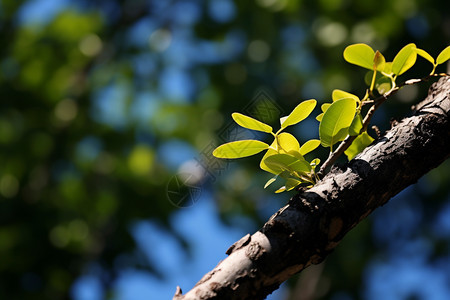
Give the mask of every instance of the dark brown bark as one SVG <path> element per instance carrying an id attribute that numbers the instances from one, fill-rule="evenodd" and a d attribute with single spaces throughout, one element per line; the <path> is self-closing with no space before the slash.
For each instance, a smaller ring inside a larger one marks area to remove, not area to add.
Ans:
<path id="1" fill-rule="evenodd" d="M 341 168 L 334 167 L 324 178 L 308 191 L 295 195 L 288 203 L 269 219 L 262 229 L 252 235 L 247 235 L 233 245 L 227 252 L 229 256 L 201 279 L 191 291 L 183 296 L 178 288 L 173 299 L 263 299 L 287 279 L 312 264 L 318 264 L 336 247 L 346 233 L 378 207 L 382 205 L 406 187 L 416 182 L 423 175 L 440 164 L 450 156 L 450 78 L 444 77 L 432 86 L 426 99 L 416 106 L 416 111 L 413 116 L 404 119 L 354 159 Z"/>

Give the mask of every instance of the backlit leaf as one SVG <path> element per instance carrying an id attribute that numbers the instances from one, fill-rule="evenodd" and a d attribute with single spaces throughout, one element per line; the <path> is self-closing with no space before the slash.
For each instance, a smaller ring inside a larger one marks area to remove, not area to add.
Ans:
<path id="1" fill-rule="evenodd" d="M 293 135 L 289 133 L 284 132 L 279 134 L 278 134 L 276 138 L 279 146 L 278 151 L 281 153 L 285 152 L 296 151 L 298 152 L 300 150 L 300 146 L 298 141 L 297 140 Z"/>
<path id="2" fill-rule="evenodd" d="M 319 126 L 319 133 L 321 144 L 325 147 L 330 147 L 339 141 L 344 139 L 348 132 L 348 128 L 351 124 L 354 118 L 356 110 L 356 101 L 352 98 L 344 98 L 333 103 L 324 114 Z"/>
<path id="3" fill-rule="evenodd" d="M 363 151 L 367 146 L 371 144 L 374 140 L 367 132 L 363 132 L 362 134 L 357 137 L 346 151 L 344 152 L 347 156 L 348 160 L 349 160 L 353 159 L 356 155 Z"/>
<path id="4" fill-rule="evenodd" d="M 447 46 L 438 56 L 436 60 L 436 64 L 441 64 L 445 62 L 450 59 L 450 46 Z"/>
<path id="5" fill-rule="evenodd" d="M 286 187 L 284 186 L 280 187 L 277 191 L 276 189 L 275 193 L 281 193 L 285 191 L 286 191 Z"/>
<path id="6" fill-rule="evenodd" d="M 268 180 L 264 186 L 264 190 L 265 189 L 271 184 L 276 181 L 276 180 L 278 176 L 275 176 L 273 177 Z"/>
<path id="7" fill-rule="evenodd" d="M 402 74 L 412 67 L 415 63 L 417 58 L 416 45 L 412 43 L 410 43 L 401 49 L 395 57 L 392 63 L 392 72 L 397 75 L 401 75 Z"/>
<path id="8" fill-rule="evenodd" d="M 316 116 L 316 120 L 320 122 L 321 122 L 321 121 L 323 117 L 324 113 L 320 113 L 320 114 Z"/>
<path id="9" fill-rule="evenodd" d="M 374 70 L 380 71 L 380 72 L 384 70 L 385 64 L 386 62 L 384 56 L 377 50 L 375 54 L 373 62 L 373 66 Z"/>
<path id="10" fill-rule="evenodd" d="M 332 93 L 332 98 L 333 102 L 345 98 L 351 98 L 356 99 L 354 100 L 358 102 L 361 100 L 356 95 L 343 91 L 344 90 L 335 89 Z M 332 104 L 326 103 L 321 106 L 328 104 L 327 108 Z M 324 113 L 326 110 L 321 109 Z"/>
<path id="11" fill-rule="evenodd" d="M 265 163 L 271 170 L 275 172 L 275 174 L 279 174 L 284 171 L 297 172 L 309 172 L 311 168 L 309 164 L 306 160 L 298 158 L 288 154 L 276 154 L 269 156 L 265 159 Z"/>
<path id="12" fill-rule="evenodd" d="M 220 146 L 216 148 L 213 152 L 213 156 L 220 158 L 226 158 L 228 159 L 245 157 L 253 155 L 258 153 L 269 148 L 269 145 L 263 142 L 256 140 L 242 140 L 240 141 L 236 141 L 227 143 Z"/>
<path id="13" fill-rule="evenodd" d="M 375 53 L 371 47 L 366 44 L 354 44 L 349 46 L 345 48 L 343 55 L 345 60 L 350 63 L 366 68 L 373 71 L 373 61 Z"/>
<path id="14" fill-rule="evenodd" d="M 354 136 L 359 134 L 363 126 L 363 121 L 362 117 L 360 113 L 357 113 L 352 122 L 349 128 L 349 135 Z"/>
<path id="15" fill-rule="evenodd" d="M 270 146 L 269 148 L 261 160 L 260 164 L 260 168 L 263 170 L 273 174 L 277 174 L 277 171 L 272 169 L 268 166 L 266 165 L 265 160 L 270 156 L 278 153 L 278 149 L 276 141 L 274 141 Z"/>
<path id="16" fill-rule="evenodd" d="M 296 124 L 308 117 L 315 107 L 317 102 L 316 100 L 312 99 L 311 100 L 307 100 L 302 102 L 294 108 L 294 110 L 282 121 L 281 128 L 283 129 L 287 127 L 288 126 Z"/>
<path id="17" fill-rule="evenodd" d="M 417 48 L 416 49 L 417 54 L 424 58 L 434 65 L 435 63 L 435 61 L 433 57 L 424 50 Z"/>
<path id="18" fill-rule="evenodd" d="M 314 139 L 313 139 L 304 143 L 300 148 L 300 154 L 304 156 L 305 155 L 310 152 L 316 149 L 320 144 L 320 140 Z"/>
<path id="19" fill-rule="evenodd" d="M 293 189 L 297 186 L 303 182 L 294 178 L 288 178 L 285 185 L 286 191 L 289 191 Z"/>
<path id="20" fill-rule="evenodd" d="M 272 132 L 272 127 L 266 124 L 248 116 L 238 113 L 233 113 L 232 116 L 236 123 L 245 128 L 270 133 Z"/>

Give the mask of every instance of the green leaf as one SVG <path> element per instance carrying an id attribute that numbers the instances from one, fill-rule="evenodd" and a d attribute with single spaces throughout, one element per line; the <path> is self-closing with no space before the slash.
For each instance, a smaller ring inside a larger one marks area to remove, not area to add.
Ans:
<path id="1" fill-rule="evenodd" d="M 393 74 L 392 69 L 392 62 L 386 62 L 384 67 L 383 74 L 391 75 Z"/>
<path id="2" fill-rule="evenodd" d="M 275 154 L 267 157 L 264 161 L 267 166 L 273 171 L 277 174 L 279 174 L 284 171 L 297 172 L 305 172 L 303 173 L 309 172 L 311 168 L 309 163 L 306 160 L 298 158 L 288 154 Z"/>
<path id="3" fill-rule="evenodd" d="M 286 153 L 292 151 L 294 151 L 299 152 L 300 148 L 299 142 L 298 141 L 293 135 L 289 133 L 284 132 L 277 135 L 276 139 L 278 147 L 278 152 L 282 153 Z"/>
<path id="4" fill-rule="evenodd" d="M 281 193 L 285 191 L 286 191 L 286 187 L 284 186 L 280 187 L 277 191 L 276 189 L 275 193 Z"/>
<path id="5" fill-rule="evenodd" d="M 351 124 L 354 118 L 356 110 L 356 101 L 352 98 L 344 98 L 333 103 L 324 114 L 319 126 L 319 133 L 321 144 L 325 147 L 330 147 L 339 141 L 344 139 L 348 132 L 348 128 Z"/>
<path id="6" fill-rule="evenodd" d="M 361 44 L 354 44 L 349 46 L 345 48 L 343 55 L 345 60 L 350 63 L 366 68 L 373 71 L 373 61 L 375 53 L 373 49 L 366 44 L 359 43 Z"/>
<path id="7" fill-rule="evenodd" d="M 299 151 L 302 156 L 303 156 L 312 151 L 316 149 L 320 144 L 320 140 L 314 139 L 313 139 L 306 142 L 301 146 Z"/>
<path id="8" fill-rule="evenodd" d="M 274 182 L 275 182 L 278 177 L 279 176 L 275 176 L 271 178 L 266 182 L 265 186 L 264 184 L 264 189 L 265 189 Z"/>
<path id="9" fill-rule="evenodd" d="M 397 75 L 401 75 L 402 74 L 412 67 L 415 63 L 417 58 L 416 45 L 412 43 L 410 43 L 401 49 L 395 57 L 392 63 L 392 72 Z"/>
<path id="10" fill-rule="evenodd" d="M 373 69 L 380 72 L 384 70 L 385 64 L 386 62 L 384 56 L 377 50 L 374 56 L 373 63 Z"/>
<path id="11" fill-rule="evenodd" d="M 335 89 L 332 93 L 332 98 L 333 102 L 345 98 L 351 98 L 355 99 L 356 102 L 358 102 L 361 100 L 356 95 L 343 91 L 344 90 Z M 330 103 L 326 103 L 322 105 L 322 111 L 325 112 L 331 104 Z M 324 105 L 328 105 L 324 111 L 323 107 Z"/>
<path id="12" fill-rule="evenodd" d="M 258 153 L 269 148 L 269 145 L 263 142 L 256 140 L 242 140 L 240 141 L 236 141 L 227 143 L 222 145 L 218 147 L 213 151 L 213 155 L 218 158 L 226 158 L 228 159 L 245 157 L 253 155 Z"/>
<path id="13" fill-rule="evenodd" d="M 328 109 L 331 104 L 332 103 L 325 103 L 321 105 L 321 109 L 323 113 L 324 112 Z M 340 99 L 335 99 L 338 100 Z M 334 99 L 333 101 L 335 101 Z"/>
<path id="14" fill-rule="evenodd" d="M 288 178 L 285 185 L 286 191 L 289 191 L 293 189 L 297 186 L 303 182 L 294 178 Z"/>
<path id="15" fill-rule="evenodd" d="M 323 117 L 324 113 L 320 113 L 320 114 L 316 116 L 316 120 L 320 122 L 321 122 L 321 121 Z"/>
<path id="16" fill-rule="evenodd" d="M 362 114 L 358 112 L 355 116 L 349 128 L 349 135 L 354 136 L 359 135 L 360 132 L 363 126 L 363 120 L 361 115 Z"/>
<path id="17" fill-rule="evenodd" d="M 315 169 L 320 163 L 320 159 L 318 158 L 313 159 L 310 163 L 310 164 L 313 170 L 315 170 Z"/>
<path id="18" fill-rule="evenodd" d="M 392 83 L 391 79 L 385 76 L 380 76 L 379 78 L 377 77 L 375 85 L 376 90 L 377 88 L 378 93 L 382 95 L 392 89 Z"/>
<path id="19" fill-rule="evenodd" d="M 445 62 L 450 59 L 450 46 L 447 46 L 438 56 L 436 60 L 436 64 L 441 64 Z"/>
<path id="20" fill-rule="evenodd" d="M 422 57 L 427 60 L 434 65 L 435 63 L 435 61 L 433 57 L 424 50 L 417 48 L 416 49 L 417 54 L 421 56 Z"/>
<path id="21" fill-rule="evenodd" d="M 296 124 L 308 117 L 316 106 L 317 101 L 313 99 L 309 100 L 307 100 L 302 102 L 294 108 L 294 109 L 285 119 L 283 118 L 280 119 L 281 123 L 281 130 L 287 127 L 288 126 Z"/>
<path id="22" fill-rule="evenodd" d="M 233 113 L 232 116 L 236 123 L 245 128 L 270 133 L 272 132 L 272 127 L 262 122 L 248 116 L 238 113 Z"/>
<path id="23" fill-rule="evenodd" d="M 261 160 L 260 164 L 260 168 L 263 170 L 273 174 L 277 174 L 277 171 L 272 169 L 268 166 L 266 165 L 265 160 L 270 156 L 278 153 L 278 149 L 276 141 L 274 141 L 271 145 L 268 150 L 265 154 Z"/>
<path id="24" fill-rule="evenodd" d="M 349 160 L 353 159 L 356 155 L 363 151 L 367 146 L 371 144 L 374 140 L 367 132 L 364 132 L 356 138 L 350 146 L 344 153 L 347 155 L 348 159 Z"/>

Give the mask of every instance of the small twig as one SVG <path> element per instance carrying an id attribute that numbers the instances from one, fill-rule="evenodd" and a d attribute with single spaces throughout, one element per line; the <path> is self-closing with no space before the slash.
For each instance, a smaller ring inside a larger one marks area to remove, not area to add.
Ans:
<path id="1" fill-rule="evenodd" d="M 432 74 L 420 79 L 411 79 L 406 81 L 399 85 L 394 87 L 390 90 L 384 94 L 373 100 L 369 100 L 362 102 L 365 104 L 373 104 L 370 108 L 363 120 L 363 126 L 360 133 L 366 131 L 375 112 L 379 107 L 383 103 L 391 96 L 404 86 L 408 85 L 412 85 L 420 82 L 427 81 L 432 77 L 439 77 L 450 76 L 449 74 L 444 73 L 440 74 Z M 343 140 L 336 150 L 331 153 L 326 161 L 322 165 L 318 173 L 319 176 L 322 177 L 327 169 L 348 149 L 357 136 L 348 136 L 344 141 Z"/>

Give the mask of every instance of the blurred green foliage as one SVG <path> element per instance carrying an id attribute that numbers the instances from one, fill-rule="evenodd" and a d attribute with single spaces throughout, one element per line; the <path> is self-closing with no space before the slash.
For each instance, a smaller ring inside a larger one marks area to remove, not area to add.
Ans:
<path id="1" fill-rule="evenodd" d="M 229 115 L 246 107 L 261 86 L 269 90 L 281 110 L 290 111 L 303 99 L 314 98 L 329 102 L 332 90 L 338 88 L 360 94 L 364 91 L 363 73 L 345 64 L 341 53 L 349 43 L 364 42 L 392 57 L 405 44 L 413 42 L 434 56 L 447 45 L 450 35 L 450 20 L 444 0 L 364 1 L 326 0 L 316 1 L 277 0 L 223 1 L 225 7 L 217 6 L 218 1 L 102 1 L 69 1 L 58 10 L 30 9 L 35 1 L 0 0 L 0 155 L 0 299 L 68 299 L 71 283 L 94 261 L 106 271 L 102 282 L 108 290 L 120 269 L 116 259 L 122 254 L 128 254 L 128 265 L 152 270 L 152 266 L 142 263 L 135 251 L 136 246 L 128 227 L 136 220 L 154 218 L 165 224 L 175 208 L 167 199 L 166 183 L 178 170 L 165 156 L 167 142 L 177 142 L 200 153 L 213 141 L 216 145 L 223 142 L 218 133 L 230 122 Z M 227 169 L 214 185 L 215 197 L 226 222 L 235 214 L 250 216 L 260 225 L 268 217 L 262 199 L 268 197 L 260 188 L 268 178 L 254 175 L 257 164 L 250 160 L 241 166 Z M 354 231 L 326 266 L 326 276 L 337 279 L 327 288 L 327 296 L 342 290 L 358 298 L 362 269 L 373 253 L 370 225 L 365 223 Z M 388 118 L 402 116 L 410 108 L 403 103 L 426 94 L 427 86 L 407 90 L 388 103 L 375 122 L 383 129 L 389 128 Z M 429 176 L 435 188 L 424 192 L 429 219 L 448 191 L 441 183 L 448 182 L 448 170 L 440 169 Z M 36 11 L 46 16 L 43 20 L 33 20 Z M 298 129 L 300 134 L 309 132 L 306 127 Z M 287 199 L 279 198 L 276 207 Z M 412 69 L 407 78 L 415 77 Z"/>

